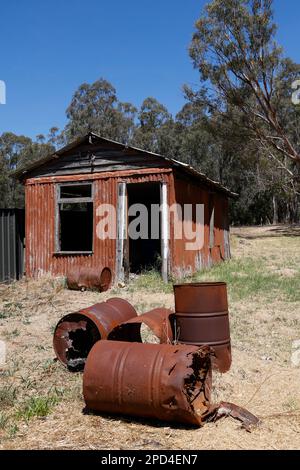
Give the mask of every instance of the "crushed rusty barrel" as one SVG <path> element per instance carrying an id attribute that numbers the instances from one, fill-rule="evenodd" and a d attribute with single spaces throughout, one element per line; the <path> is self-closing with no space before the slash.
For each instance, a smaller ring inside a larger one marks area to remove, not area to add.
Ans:
<path id="1" fill-rule="evenodd" d="M 87 359 L 83 376 L 83 393 L 87 409 L 104 413 L 110 413 L 128 415 L 185 423 L 198 426 L 202 424 L 203 416 L 208 412 L 210 405 L 211 383 L 211 364 L 209 347 L 199 348 L 195 346 L 160 344 L 146 344 L 115 341 L 98 341 L 93 347 Z"/>
<path id="2" fill-rule="evenodd" d="M 230 368 L 231 364 L 231 348 L 227 293 L 227 285 L 223 282 L 205 282 L 203 283 L 190 283 L 174 285 L 175 303 L 175 326 L 178 343 L 198 345 L 209 345 L 214 351 L 215 357 L 212 357 L 212 363 L 213 367 L 223 373 L 227 372 Z"/>
<path id="3" fill-rule="evenodd" d="M 70 270 L 67 274 L 67 287 L 72 290 L 97 290 L 101 292 L 105 292 L 110 288 L 112 281 L 112 274 L 110 268 L 106 267 L 102 269 L 81 267 L 77 267 Z"/>
<path id="4" fill-rule="evenodd" d="M 119 325 L 109 334 L 108 339 L 118 341 L 140 342 L 147 343 L 151 342 L 154 343 L 172 343 L 173 339 L 174 321 L 174 314 L 170 309 L 164 308 L 156 308 L 129 320 Z M 145 327 L 149 330 L 147 331 L 144 327 Z"/>
<path id="5" fill-rule="evenodd" d="M 83 370 L 86 359 L 91 349 L 96 342 L 101 339 L 106 339 L 109 333 L 118 325 L 137 315 L 136 311 L 132 305 L 124 299 L 116 298 L 112 298 L 105 302 L 99 303 L 92 306 L 64 316 L 58 323 L 55 329 L 53 340 L 53 345 L 57 358 L 71 371 L 78 371 Z"/>

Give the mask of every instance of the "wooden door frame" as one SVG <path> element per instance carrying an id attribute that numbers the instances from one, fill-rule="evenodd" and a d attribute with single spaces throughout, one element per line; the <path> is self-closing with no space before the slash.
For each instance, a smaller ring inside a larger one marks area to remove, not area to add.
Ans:
<path id="1" fill-rule="evenodd" d="M 124 282 L 129 280 L 129 274 L 130 270 L 129 261 L 129 250 L 128 227 L 128 207 L 127 184 L 133 184 L 135 183 L 119 182 L 117 189 L 117 229 L 116 252 L 116 282 Z M 162 261 L 161 272 L 162 278 L 164 282 L 168 282 L 169 268 L 169 226 L 168 203 L 168 188 L 166 182 L 158 182 L 160 185 L 160 203 L 161 209 L 160 213 L 161 233 L 161 257 Z M 149 182 L 145 182 L 146 185 Z"/>
<path id="2" fill-rule="evenodd" d="M 128 215 L 127 188 L 127 182 L 119 182 L 117 188 L 117 229 L 116 252 L 116 282 L 124 282 L 125 280 L 124 258 L 125 246 L 127 243 L 128 238 L 127 234 L 128 230 Z"/>

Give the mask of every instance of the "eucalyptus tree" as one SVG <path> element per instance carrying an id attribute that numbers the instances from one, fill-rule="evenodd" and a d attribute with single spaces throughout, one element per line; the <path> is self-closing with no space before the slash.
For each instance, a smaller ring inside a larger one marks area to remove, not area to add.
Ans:
<path id="1" fill-rule="evenodd" d="M 115 88 L 106 80 L 102 78 L 91 84 L 84 83 L 80 85 L 73 95 L 71 102 L 67 109 L 66 113 L 68 121 L 64 133 L 67 141 L 71 141 L 91 131 L 95 132 L 104 137 L 120 141 L 126 143 L 131 139 L 134 126 L 134 121 L 136 112 L 136 108 L 129 103 L 123 103 L 118 100 Z"/>
<path id="2" fill-rule="evenodd" d="M 210 104 L 215 106 L 221 112 L 227 109 L 228 105 L 236 107 L 245 115 L 244 126 L 266 151 L 270 157 L 278 160 L 278 154 L 300 164 L 300 144 L 291 139 L 289 133 L 289 122 L 283 119 L 280 113 L 280 104 L 278 100 L 281 84 L 278 80 L 284 68 L 284 62 L 282 58 L 282 51 L 275 41 L 276 25 L 273 19 L 272 0 L 213 0 L 206 6 L 203 14 L 196 23 L 196 28 L 190 48 L 190 53 L 195 67 L 199 70 L 201 79 L 210 89 Z"/>
<path id="3" fill-rule="evenodd" d="M 300 75 L 300 66 L 283 57 L 282 50 L 276 43 L 276 27 L 273 16 L 273 0 L 212 0 L 205 8 L 204 12 L 197 22 L 190 48 L 190 55 L 193 60 L 194 66 L 200 73 L 201 86 L 208 90 L 206 94 L 207 104 L 214 115 L 218 117 L 217 121 L 226 129 L 226 120 L 231 119 L 230 127 L 237 129 L 241 140 L 252 142 L 253 152 L 249 152 L 249 160 L 253 159 L 252 171 L 264 176 L 266 185 L 273 194 L 273 220 L 278 220 L 278 198 L 285 201 L 290 222 L 299 218 L 299 181 L 300 153 L 299 126 L 299 109 L 292 102 L 292 84 Z"/>

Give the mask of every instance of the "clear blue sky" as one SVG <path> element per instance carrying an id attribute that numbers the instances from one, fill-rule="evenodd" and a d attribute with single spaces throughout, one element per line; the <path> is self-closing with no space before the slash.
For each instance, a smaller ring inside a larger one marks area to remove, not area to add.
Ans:
<path id="1" fill-rule="evenodd" d="M 192 35 L 194 22 L 199 16 L 205 1 L 201 0 L 13 0 L 2 0 L 0 11 L 0 79 L 7 83 L 7 105 L 0 105 L 0 132 L 9 131 L 34 137 L 40 133 L 46 134 L 51 126 L 63 127 L 65 123 L 65 111 L 76 88 L 83 82 L 92 82 L 101 77 L 107 78 L 116 88 L 119 98 L 139 106 L 145 97 L 153 96 L 166 105 L 174 115 L 184 103 L 181 88 L 183 83 L 196 84 L 198 75 L 193 69 L 187 50 Z M 300 63 L 299 33 L 300 3 L 293 0 L 275 0 L 276 21 L 279 25 L 278 40 L 284 47 L 287 54 Z"/>

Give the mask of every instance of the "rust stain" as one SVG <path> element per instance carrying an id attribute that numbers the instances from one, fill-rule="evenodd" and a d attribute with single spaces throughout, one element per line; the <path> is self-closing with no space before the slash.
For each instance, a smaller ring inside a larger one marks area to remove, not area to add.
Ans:
<path id="1" fill-rule="evenodd" d="M 174 285 L 175 303 L 175 328 L 178 342 L 183 344 L 208 345 L 213 349 L 214 353 L 212 360 L 213 367 L 224 373 L 230 369 L 231 363 L 231 348 L 229 318 L 228 311 L 227 288 L 226 283 L 218 282 L 208 282 L 206 283 L 198 283 Z"/>
<path id="2" fill-rule="evenodd" d="M 53 346 L 57 357 L 63 365 L 72 371 L 78 371 L 83 369 L 87 357 L 91 349 L 96 341 L 107 338 L 108 334 L 119 324 L 137 315 L 136 311 L 130 303 L 125 300 L 117 298 L 113 298 L 105 302 L 103 302 L 67 315 L 62 318 L 58 323 L 55 330 L 53 340 Z"/>
<path id="3" fill-rule="evenodd" d="M 111 340 L 137 342 L 144 342 L 141 333 L 141 326 L 144 324 L 151 330 L 160 343 L 171 343 L 173 340 L 173 313 L 170 309 L 162 308 L 157 308 L 129 320 L 119 325 L 109 334 L 108 339 Z"/>
<path id="4" fill-rule="evenodd" d="M 197 426 L 202 425 L 204 415 L 208 412 L 210 404 L 211 380 L 211 366 L 209 348 L 200 348 L 193 346 L 158 344 L 144 344 L 105 340 L 95 343 L 86 361 L 83 378 L 83 393 L 87 409 L 101 412 L 130 415 L 169 421 L 185 423 Z"/>

